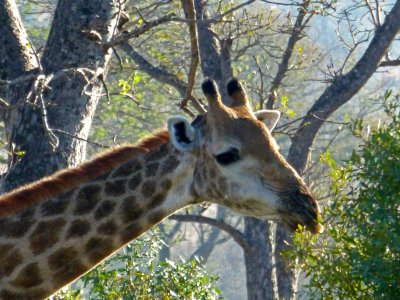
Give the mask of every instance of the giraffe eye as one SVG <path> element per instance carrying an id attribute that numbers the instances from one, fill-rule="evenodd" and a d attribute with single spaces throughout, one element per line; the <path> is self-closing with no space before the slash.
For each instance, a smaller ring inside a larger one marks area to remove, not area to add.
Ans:
<path id="1" fill-rule="evenodd" d="M 239 150 L 235 148 L 230 148 L 229 150 L 220 154 L 216 155 L 215 154 L 215 158 L 220 165 L 226 166 L 240 160 Z"/>

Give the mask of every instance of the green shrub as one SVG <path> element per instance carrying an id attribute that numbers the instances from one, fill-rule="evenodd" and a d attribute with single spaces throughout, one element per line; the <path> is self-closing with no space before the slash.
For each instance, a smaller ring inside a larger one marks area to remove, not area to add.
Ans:
<path id="1" fill-rule="evenodd" d="M 375 130 L 371 132 L 359 151 L 354 151 L 349 161 L 342 166 L 338 166 L 327 154 L 323 159 L 331 166 L 330 174 L 333 182 L 331 188 L 334 195 L 331 205 L 325 209 L 326 233 L 317 237 L 301 232 L 296 234 L 294 250 L 289 255 L 300 259 L 300 265 L 307 277 L 305 286 L 308 298 L 321 299 L 400 299 L 400 116 L 398 104 L 394 101 L 386 103 L 386 112 L 391 119 L 390 124 Z"/>
<path id="2" fill-rule="evenodd" d="M 163 244 L 163 242 L 157 232 L 151 232 L 143 237 L 134 241 L 125 247 L 122 253 L 118 253 L 92 270 L 81 278 L 82 287 L 89 289 L 88 295 L 83 297 L 79 290 L 71 290 L 59 293 L 57 299 L 69 300 L 86 299 L 181 299 L 217 299 L 221 292 L 215 287 L 218 277 L 207 274 L 204 266 L 197 260 L 185 261 L 182 259 L 176 263 L 169 260 L 165 261 L 158 261 L 157 256 Z"/>

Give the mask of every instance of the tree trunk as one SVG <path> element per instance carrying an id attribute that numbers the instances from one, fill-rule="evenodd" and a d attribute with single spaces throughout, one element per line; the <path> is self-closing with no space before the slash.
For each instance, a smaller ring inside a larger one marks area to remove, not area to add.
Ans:
<path id="1" fill-rule="evenodd" d="M 274 271 L 272 245 L 272 232 L 271 225 L 267 222 L 257 219 L 249 217 L 245 217 L 245 237 L 248 244 L 252 250 L 251 253 L 244 252 L 244 256 L 246 272 L 246 279 L 248 300 L 266 299 L 277 299 L 277 294 L 276 281 Z M 211 30 L 211 23 L 207 22 L 198 22 L 199 47 L 201 60 L 201 67 L 205 77 L 209 77 L 215 80 L 219 86 L 222 99 L 226 100 L 229 99 L 226 88 L 226 81 L 233 76 L 230 55 L 230 40 L 225 40 L 222 45 L 215 37 L 215 33 Z M 198 20 L 203 20 L 207 19 L 207 14 L 204 8 L 204 4 L 202 0 L 195 0 L 196 15 Z"/>
<path id="2" fill-rule="evenodd" d="M 28 183 L 53 173 L 59 169 L 78 164 L 85 158 L 86 146 L 83 140 L 87 138 L 93 115 L 99 99 L 111 50 L 104 50 L 102 44 L 110 40 L 114 30 L 119 8 L 118 1 L 86 0 L 69 1 L 65 0 L 58 1 L 48 40 L 39 65 L 37 56 L 26 54 L 27 43 L 24 43 L 23 35 L 19 34 L 23 29 L 13 0 L 0 2 L 1 15 L 10 5 L 14 7 L 8 19 L 0 19 L 2 31 L 4 23 L 11 33 L 5 36 L 6 42 L 0 44 L 0 56 L 5 57 L 10 53 L 18 57 L 0 64 L 5 67 L 1 79 L 14 80 L 19 77 L 29 75 L 32 69 L 42 76 L 23 81 L 23 89 L 18 85 L 8 85 L 6 99 L 10 105 L 5 111 L 4 116 L 9 153 L 9 170 L 4 178 L 1 188 L 4 193 L 20 185 Z"/>
<path id="3" fill-rule="evenodd" d="M 272 300 L 277 299 L 276 280 L 274 269 L 272 234 L 272 224 L 269 222 L 249 217 L 245 217 L 245 229 L 244 236 L 247 243 L 250 247 L 252 251 L 244 251 L 244 256 L 246 271 L 246 276 L 247 294 L 249 300 Z"/>
<path id="4" fill-rule="evenodd" d="M 201 68 L 204 76 L 214 79 L 220 88 L 220 92 L 221 96 L 224 101 L 229 98 L 226 89 L 226 84 L 225 79 L 232 77 L 232 68 L 222 68 L 225 62 L 221 54 L 221 46 L 219 41 L 216 37 L 216 34 L 212 30 L 210 22 L 198 22 L 197 26 L 199 43 L 199 49 Z M 195 0 L 196 20 L 208 20 L 208 14 L 204 7 L 205 3 L 201 0 Z"/>
<path id="5" fill-rule="evenodd" d="M 286 258 L 282 257 L 282 253 L 287 250 L 291 249 L 292 241 L 292 233 L 287 230 L 282 224 L 278 223 L 276 227 L 275 246 L 275 262 L 277 282 L 278 289 L 279 299 L 295 299 L 296 285 L 296 281 L 295 270 L 288 264 L 290 263 Z"/>

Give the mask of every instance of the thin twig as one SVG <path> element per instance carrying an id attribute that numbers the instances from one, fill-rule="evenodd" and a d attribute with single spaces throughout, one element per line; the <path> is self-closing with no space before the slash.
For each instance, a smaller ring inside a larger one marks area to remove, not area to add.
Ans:
<path id="1" fill-rule="evenodd" d="M 78 140 L 80 140 L 88 143 L 102 148 L 110 148 L 110 146 L 109 146 L 95 142 L 80 137 L 67 132 L 63 130 L 53 128 L 52 131 L 56 132 L 61 133 L 68 136 Z"/>

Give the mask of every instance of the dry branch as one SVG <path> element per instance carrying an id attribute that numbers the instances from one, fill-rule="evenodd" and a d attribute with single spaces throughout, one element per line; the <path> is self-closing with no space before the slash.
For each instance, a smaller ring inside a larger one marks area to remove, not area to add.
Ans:
<path id="1" fill-rule="evenodd" d="M 211 225 L 216 227 L 230 235 L 234 241 L 238 243 L 245 252 L 249 253 L 253 252 L 251 248 L 246 242 L 244 238 L 243 233 L 226 223 L 222 221 L 207 217 L 196 215 L 184 215 L 176 214 L 169 217 L 169 219 L 178 221 L 187 222 L 194 222 Z"/>
<path id="2" fill-rule="evenodd" d="M 196 18 L 194 5 L 193 0 L 181 0 L 182 4 L 185 9 L 185 12 L 187 19 L 193 21 L 188 23 L 189 31 L 190 35 L 191 51 L 191 62 L 188 77 L 188 83 L 186 89 L 185 95 L 183 99 L 180 104 L 180 109 L 185 109 L 189 100 L 193 98 L 193 89 L 195 82 L 196 73 L 199 62 L 198 38 L 197 34 L 197 30 L 195 20 Z"/>
<path id="3" fill-rule="evenodd" d="M 310 19 L 310 17 L 304 21 L 305 16 L 309 13 L 307 9 L 310 3 L 310 0 L 305 0 L 300 6 L 298 15 L 294 24 L 284 53 L 281 62 L 278 67 L 278 70 L 272 83 L 271 86 L 266 103 L 266 109 L 272 109 L 275 103 L 277 96 L 276 92 L 280 86 L 288 70 L 289 66 L 289 61 L 292 55 L 295 46 L 297 42 L 301 39 L 303 31 L 307 23 Z M 312 16 L 312 13 L 309 15 Z"/>
<path id="4" fill-rule="evenodd" d="M 131 31 L 125 31 L 117 35 L 107 43 L 104 44 L 103 47 L 105 50 L 109 50 L 108 49 L 122 44 L 126 41 L 132 38 L 136 38 L 138 37 L 149 30 L 161 24 L 171 21 L 175 14 L 169 14 L 167 15 L 162 17 L 158 19 L 150 21 L 143 23 L 143 25 Z"/>
<path id="5" fill-rule="evenodd" d="M 293 138 L 291 147 L 289 153 L 289 160 L 294 167 L 300 172 L 304 170 L 307 159 L 308 153 L 304 153 L 304 149 L 310 149 L 315 138 L 325 120 L 329 118 L 331 114 L 348 101 L 360 90 L 381 64 L 381 60 L 389 48 L 400 29 L 400 0 L 397 0 L 391 11 L 387 15 L 383 24 L 376 31 L 372 40 L 363 55 L 354 67 L 346 74 L 335 77 L 332 83 L 322 94 L 310 109 L 300 125 L 295 137 Z"/>

